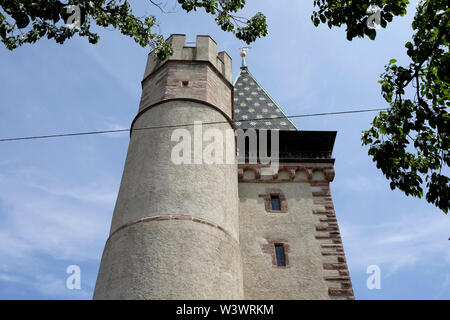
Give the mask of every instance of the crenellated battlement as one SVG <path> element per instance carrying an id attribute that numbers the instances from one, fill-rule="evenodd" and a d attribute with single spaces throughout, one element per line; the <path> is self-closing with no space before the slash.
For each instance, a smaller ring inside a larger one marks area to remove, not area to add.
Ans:
<path id="1" fill-rule="evenodd" d="M 168 40 L 173 49 L 173 55 L 163 61 L 159 61 L 154 51 L 149 55 L 145 73 L 142 83 L 142 93 L 139 110 L 140 111 L 162 102 L 177 99 L 185 99 L 199 101 L 210 104 L 222 112 L 230 119 L 232 118 L 233 88 L 232 81 L 232 59 L 224 52 L 217 54 L 217 44 L 210 36 L 197 36 L 196 45 L 188 48 L 185 35 L 172 35 Z"/>
<path id="2" fill-rule="evenodd" d="M 225 79 L 231 83 L 232 83 L 232 58 L 224 51 L 218 53 L 217 43 L 208 35 L 198 35 L 196 38 L 196 46 L 187 46 L 186 35 L 182 34 L 172 34 L 167 40 L 173 50 L 173 55 L 162 61 L 159 60 L 155 52 L 153 51 L 149 54 L 144 75 L 144 80 L 168 61 L 174 60 L 179 61 L 205 61 L 210 62 Z"/>

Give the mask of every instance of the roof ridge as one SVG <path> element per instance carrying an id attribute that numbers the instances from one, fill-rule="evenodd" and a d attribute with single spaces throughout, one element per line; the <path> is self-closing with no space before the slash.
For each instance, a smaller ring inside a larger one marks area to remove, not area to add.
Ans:
<path id="1" fill-rule="evenodd" d="M 283 109 L 269 93 L 257 80 L 250 71 L 246 68 L 248 73 L 257 84 L 265 93 L 272 101 L 275 105 L 282 113 L 293 126 L 298 130 L 300 130 L 294 122 L 288 117 Z"/>
<path id="2" fill-rule="evenodd" d="M 240 108 L 247 105 L 247 101 L 251 101 L 259 95 L 259 102 L 252 103 L 254 106 L 263 108 L 265 114 L 266 113 L 272 114 L 272 120 L 268 120 L 265 124 L 268 128 L 273 127 L 270 129 L 291 130 L 300 130 L 297 126 L 287 115 L 283 109 L 261 84 L 257 81 L 255 77 L 248 69 L 248 67 L 241 67 L 240 70 L 233 83 L 236 92 L 234 102 L 236 103 L 241 100 L 239 106 L 235 107 L 235 113 L 234 118 L 237 120 L 253 120 L 249 113 L 245 114 L 247 109 L 242 109 Z M 255 119 L 249 123 L 250 127 L 258 128 L 262 129 L 261 126 L 256 123 L 251 123 L 260 119 Z M 253 85 L 256 86 L 262 94 L 258 94 L 257 91 L 250 91 L 249 87 Z M 251 79 L 247 87 L 243 87 L 248 80 L 244 76 L 244 75 Z M 252 107 L 248 108 L 248 109 L 251 114 L 255 111 Z M 283 117 L 276 117 L 277 113 L 281 113 Z M 243 111 L 241 116 L 235 114 L 237 113 L 241 114 L 241 109 Z M 284 122 L 285 119 L 290 124 L 288 125 Z M 263 98 L 265 94 L 267 99 Z M 262 115 L 257 115 L 258 117 L 262 117 Z M 239 81 L 242 77 L 242 82 Z"/>

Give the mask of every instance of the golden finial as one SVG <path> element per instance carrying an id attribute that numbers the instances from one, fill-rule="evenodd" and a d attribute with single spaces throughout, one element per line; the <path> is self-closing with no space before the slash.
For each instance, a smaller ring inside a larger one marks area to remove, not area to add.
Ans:
<path id="1" fill-rule="evenodd" d="M 242 63 L 241 68 L 245 68 L 247 67 L 246 64 L 245 58 L 247 54 L 247 50 L 252 48 L 250 47 L 244 47 L 240 48 L 241 50 L 240 56 L 242 57 Z"/>

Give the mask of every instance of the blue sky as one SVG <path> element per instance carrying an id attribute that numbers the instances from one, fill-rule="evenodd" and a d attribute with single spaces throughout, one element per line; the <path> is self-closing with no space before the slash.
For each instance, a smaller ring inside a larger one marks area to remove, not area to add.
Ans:
<path id="1" fill-rule="evenodd" d="M 0 299 L 91 299 L 101 255 L 107 236 L 121 177 L 129 140 L 127 133 L 0 143 Z M 296 125 L 305 130 L 338 130 L 334 153 L 336 160 L 336 177 L 331 186 L 355 293 L 357 299 L 450 299 L 450 218 L 425 201 L 405 196 L 400 191 L 391 191 L 387 182 L 368 156 L 366 148 L 361 146 L 361 131 L 369 127 L 374 113 L 294 119 Z M 137 111 L 141 92 L 140 85 L 148 52 L 117 32 L 102 30 L 100 44 L 93 46 L 83 39 L 74 39 L 62 46 L 46 39 L 11 52 L 0 46 L 0 138 L 9 137 L 109 129 L 128 128 Z M 249 0 L 244 16 L 261 10 L 268 18 L 269 36 L 256 42 L 248 54 L 247 63 L 251 72 L 289 115 L 385 107 L 377 80 L 391 57 L 406 64 L 404 43 L 410 39 L 413 4 L 407 17 L 399 18 L 378 34 L 376 41 L 358 39 L 348 42 L 343 29 L 314 28 L 310 20 L 313 1 L 284 1 Z M 240 63 L 239 49 L 243 44 L 230 34 L 223 33 L 208 15 L 201 13 L 187 14 L 180 10 L 176 13 L 164 15 L 141 1 L 135 12 L 156 13 L 161 19 L 161 32 L 166 36 L 175 33 L 186 33 L 189 41 L 195 41 L 196 34 L 208 34 L 234 58 L 234 77 L 238 72 Z M 70 265 L 79 265 L 81 269 L 81 290 L 66 290 L 66 268 Z M 377 264 L 381 270 L 381 290 L 368 290 L 366 268 Z"/>

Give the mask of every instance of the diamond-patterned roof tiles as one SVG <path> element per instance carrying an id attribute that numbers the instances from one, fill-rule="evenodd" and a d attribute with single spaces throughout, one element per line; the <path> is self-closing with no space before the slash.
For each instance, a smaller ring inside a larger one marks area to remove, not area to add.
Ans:
<path id="1" fill-rule="evenodd" d="M 243 67 L 234 84 L 234 117 L 236 128 L 249 129 L 247 128 L 262 129 L 297 130 L 297 127 L 289 120 L 281 109 L 269 95 L 255 79 L 245 66 Z"/>

